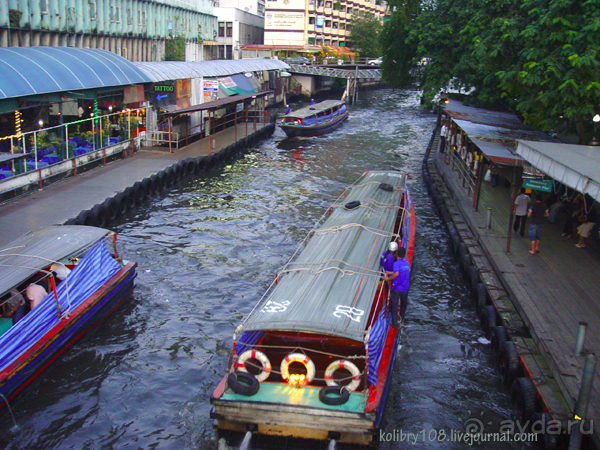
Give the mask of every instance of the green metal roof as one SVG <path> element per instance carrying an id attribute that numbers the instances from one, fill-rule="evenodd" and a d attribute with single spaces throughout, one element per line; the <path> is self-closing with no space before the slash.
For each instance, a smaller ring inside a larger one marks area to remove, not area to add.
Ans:
<path id="1" fill-rule="evenodd" d="M 347 190 L 347 196 L 333 205 L 331 214 L 321 227 L 315 230 L 303 251 L 280 272 L 278 282 L 268 295 L 254 309 L 237 331 L 269 330 L 284 331 L 305 331 L 347 338 L 362 342 L 372 304 L 374 300 L 380 276 L 380 255 L 387 249 L 392 236 L 405 183 L 405 176 L 397 172 L 369 172 Z M 344 205 L 357 199 L 362 203 L 358 208 L 347 210 Z M 401 189 L 389 191 L 380 188 L 382 182 Z"/>

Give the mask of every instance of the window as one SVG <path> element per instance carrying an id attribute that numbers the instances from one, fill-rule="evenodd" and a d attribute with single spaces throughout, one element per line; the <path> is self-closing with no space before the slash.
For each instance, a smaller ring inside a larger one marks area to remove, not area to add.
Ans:
<path id="1" fill-rule="evenodd" d="M 144 28 L 147 24 L 146 19 L 147 18 L 145 10 L 138 10 L 138 20 L 139 26 L 143 26 Z"/>
<path id="2" fill-rule="evenodd" d="M 132 11 L 131 8 L 128 8 L 127 11 L 127 23 L 128 25 L 132 25 L 133 23 Z"/>
<path id="3" fill-rule="evenodd" d="M 315 38 L 313 37 L 309 37 L 308 40 L 308 44 L 310 45 L 314 45 L 315 43 Z"/>
<path id="4" fill-rule="evenodd" d="M 48 0 L 40 0 L 40 10 L 42 14 L 48 14 L 49 12 Z"/>
<path id="5" fill-rule="evenodd" d="M 97 11 L 96 0 L 90 0 L 89 2 L 90 20 L 95 21 L 97 17 Z"/>
<path id="6" fill-rule="evenodd" d="M 218 27 L 218 36 L 220 37 L 224 37 L 225 35 L 225 26 L 223 22 L 219 22 Z"/>
<path id="7" fill-rule="evenodd" d="M 315 17 L 313 16 L 311 17 L 309 17 L 309 25 L 314 25 L 315 23 Z"/>
<path id="8" fill-rule="evenodd" d="M 332 27 L 333 29 L 337 29 L 339 28 L 338 23 L 339 22 L 333 22 Z"/>
<path id="9" fill-rule="evenodd" d="M 113 23 L 120 23 L 120 7 L 112 5 L 110 7 L 110 21 Z"/>
<path id="10" fill-rule="evenodd" d="M 226 25 L 226 37 L 232 37 L 232 24 L 231 22 L 227 22 Z"/>
<path id="11" fill-rule="evenodd" d="M 326 20 L 325 23 L 325 27 L 331 27 L 331 20 Z"/>
<path id="12" fill-rule="evenodd" d="M 332 2 L 330 1 L 326 1 L 325 4 L 325 8 L 332 8 Z"/>
<path id="13" fill-rule="evenodd" d="M 330 41 L 329 39 L 325 39 L 324 41 L 324 45 L 328 46 L 329 44 L 330 46 Z"/>

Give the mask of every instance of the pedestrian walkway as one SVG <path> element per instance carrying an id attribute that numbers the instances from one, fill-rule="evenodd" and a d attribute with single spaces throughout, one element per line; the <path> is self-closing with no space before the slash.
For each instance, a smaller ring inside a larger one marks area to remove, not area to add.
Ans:
<path id="1" fill-rule="evenodd" d="M 512 187 L 505 187 L 503 183 L 494 188 L 487 182 L 483 182 L 478 211 L 474 211 L 472 193 L 462 186 L 462 181 L 440 153 L 436 150 L 433 158 L 476 240 L 487 256 L 549 366 L 572 410 L 578 398 L 585 357 L 573 355 L 580 321 L 589 323 L 585 350 L 600 355 L 600 257 L 597 249 L 588 247 L 581 249 L 576 247 L 577 235 L 570 239 L 560 236 L 564 219 L 559 219 L 557 224 L 548 223 L 544 226 L 540 246 L 540 254 L 530 255 L 531 245 L 526 233 L 523 238 L 512 231 L 510 253 L 506 253 L 508 238 Z M 596 375 L 587 418 L 600 424 L 600 381 Z M 486 215 L 491 207 L 491 228 L 486 228 Z"/>
<path id="2" fill-rule="evenodd" d="M 15 199 L 0 206 L 0 246 L 4 246 L 24 234 L 56 224 L 61 224 L 78 215 L 81 211 L 89 209 L 137 182 L 154 174 L 181 160 L 215 153 L 246 136 L 246 123 L 215 133 L 209 137 L 212 139 L 209 149 L 209 138 L 203 139 L 169 153 L 168 148 L 157 150 L 141 150 L 131 157 L 119 160 L 51 185 L 40 191 Z M 247 123 L 247 131 L 251 134 L 265 127 L 268 123 Z"/>

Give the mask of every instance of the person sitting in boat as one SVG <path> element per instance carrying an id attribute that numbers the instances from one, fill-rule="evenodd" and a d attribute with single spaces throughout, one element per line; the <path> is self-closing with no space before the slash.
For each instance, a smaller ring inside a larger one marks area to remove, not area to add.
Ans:
<path id="1" fill-rule="evenodd" d="M 406 248 L 400 247 L 397 251 L 393 252 L 394 260 L 393 273 L 384 275 L 383 279 L 386 281 L 392 281 L 391 292 L 389 298 L 389 310 L 391 314 L 391 324 L 393 328 L 398 328 L 398 309 L 400 301 L 400 317 L 403 321 L 407 306 L 409 282 L 410 278 L 410 264 L 404 258 L 406 255 Z"/>
<path id="2" fill-rule="evenodd" d="M 68 275 L 70 273 L 70 269 L 65 266 L 65 265 L 58 263 L 51 265 L 50 270 L 54 275 L 56 279 L 58 279 L 59 283 L 63 281 Z"/>
<path id="3" fill-rule="evenodd" d="M 290 109 L 289 105 L 286 105 L 286 109 L 285 114 L 288 115 L 291 111 L 291 107 Z"/>
<path id="4" fill-rule="evenodd" d="M 25 313 L 25 301 L 23 297 L 20 292 L 16 289 L 11 289 L 7 295 L 6 302 L 6 308 L 5 317 L 11 318 L 14 326 L 18 321 L 22 319 Z"/>
<path id="5" fill-rule="evenodd" d="M 41 302 L 47 295 L 47 291 L 41 286 L 39 284 L 31 283 L 26 289 L 25 294 L 27 298 L 31 303 L 31 310 L 38 306 Z"/>
<path id="6" fill-rule="evenodd" d="M 315 103 L 314 99 L 311 98 L 311 100 L 309 104 L 310 105 L 314 105 Z"/>

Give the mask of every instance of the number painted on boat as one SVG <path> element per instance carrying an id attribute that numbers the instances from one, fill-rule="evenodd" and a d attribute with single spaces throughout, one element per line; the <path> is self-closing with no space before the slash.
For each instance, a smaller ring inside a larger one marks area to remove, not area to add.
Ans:
<path id="1" fill-rule="evenodd" d="M 285 311 L 291 302 L 287 301 L 277 302 L 273 301 L 268 301 L 263 307 L 261 310 L 261 313 L 280 313 Z"/>
<path id="2" fill-rule="evenodd" d="M 364 315 L 364 311 L 359 309 L 344 305 L 336 305 L 336 309 L 333 313 L 334 317 L 341 318 L 343 316 L 347 317 L 356 322 L 360 322 L 360 318 Z"/>

